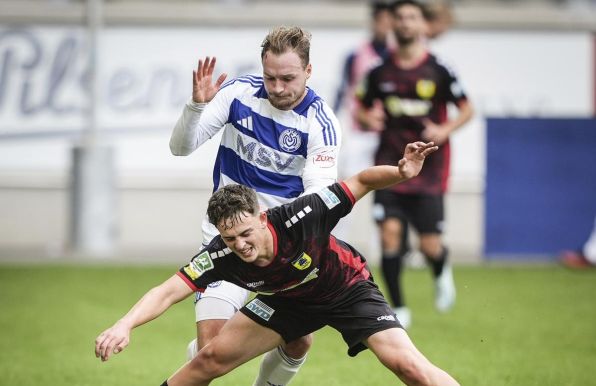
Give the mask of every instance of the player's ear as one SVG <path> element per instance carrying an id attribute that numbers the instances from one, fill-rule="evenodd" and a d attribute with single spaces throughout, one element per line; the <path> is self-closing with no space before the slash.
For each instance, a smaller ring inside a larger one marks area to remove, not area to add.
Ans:
<path id="1" fill-rule="evenodd" d="M 267 215 L 265 211 L 261 211 L 259 214 L 259 218 L 261 227 L 263 229 L 266 227 L 267 223 Z"/>
<path id="2" fill-rule="evenodd" d="M 306 78 L 309 79 L 311 75 L 312 71 L 312 65 L 310 62 L 306 67 Z"/>

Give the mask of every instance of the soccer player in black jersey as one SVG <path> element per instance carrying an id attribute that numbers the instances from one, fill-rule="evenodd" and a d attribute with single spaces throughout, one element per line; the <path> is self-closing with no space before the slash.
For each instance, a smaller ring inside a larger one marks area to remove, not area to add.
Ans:
<path id="1" fill-rule="evenodd" d="M 217 280 L 227 280 L 239 286 L 257 292 L 257 296 L 232 317 L 217 336 L 201 349 L 196 357 L 181 368 L 162 385 L 207 385 L 214 379 L 280 344 L 310 333 L 328 325 L 338 330 L 348 346 L 348 354 L 352 356 L 369 347 L 382 363 L 408 385 L 459 385 L 452 377 L 431 363 L 417 350 L 373 281 L 365 259 L 350 245 L 332 236 L 330 232 L 340 219 L 350 212 L 355 202 L 371 191 L 400 183 L 418 175 L 427 156 L 438 149 L 433 143 L 415 142 L 407 146 L 401 159 L 393 166 L 388 165 L 371 167 L 340 183 L 336 183 L 315 193 L 300 197 L 291 203 L 264 211 L 260 210 L 254 190 L 241 185 L 228 185 L 215 192 L 208 204 L 208 217 L 221 233 L 176 274 L 159 286 L 146 293 L 128 313 L 111 327 L 99 335 L 95 343 L 96 356 L 105 361 L 114 353 L 120 353 L 128 344 L 132 329 L 157 317 L 172 305 Z"/>
<path id="2" fill-rule="evenodd" d="M 418 233 L 421 250 L 432 270 L 435 281 L 435 306 L 440 311 L 447 311 L 454 305 L 456 292 L 451 269 L 447 261 L 448 250 L 443 244 L 441 235 L 443 230 L 444 214 L 444 195 L 446 191 L 450 165 L 450 151 L 449 136 L 471 118 L 473 113 L 471 105 L 453 72 L 427 50 L 424 35 L 426 28 L 423 8 L 417 1 L 405 0 L 393 4 L 394 30 L 399 48 L 381 65 L 370 71 L 360 90 L 361 106 L 358 115 L 361 123 L 370 130 L 380 131 L 380 143 L 375 156 L 375 165 L 394 164 L 408 143 L 416 141 L 433 141 L 441 148 L 429 159 L 419 177 L 410 181 L 376 192 L 373 214 L 380 227 L 382 250 L 382 270 L 396 314 L 404 326 L 408 327 L 411 321 L 410 311 L 405 305 L 400 283 L 402 261 L 409 251 L 407 225 L 411 224 Z M 456 117 L 448 120 L 447 107 L 449 103 L 456 105 L 459 111 Z"/>

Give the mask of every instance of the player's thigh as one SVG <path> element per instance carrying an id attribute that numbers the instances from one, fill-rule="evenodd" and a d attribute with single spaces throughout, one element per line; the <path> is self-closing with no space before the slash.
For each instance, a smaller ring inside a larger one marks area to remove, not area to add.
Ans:
<path id="1" fill-rule="evenodd" d="M 426 359 L 415 346 L 404 329 L 398 328 L 391 328 L 376 333 L 365 339 L 365 344 L 377 357 L 385 366 L 395 371 L 412 363 L 424 364 L 425 366 L 428 363 Z"/>
<path id="2" fill-rule="evenodd" d="M 213 351 L 219 360 L 233 367 L 235 367 L 274 348 L 283 343 L 281 336 L 276 332 L 255 322 L 239 311 L 224 325 L 220 332 L 210 343 L 207 347 Z"/>

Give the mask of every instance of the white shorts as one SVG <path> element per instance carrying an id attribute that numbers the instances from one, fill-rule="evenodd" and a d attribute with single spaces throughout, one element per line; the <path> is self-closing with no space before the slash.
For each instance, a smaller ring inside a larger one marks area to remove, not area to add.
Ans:
<path id="1" fill-rule="evenodd" d="M 204 293 L 196 292 L 195 309 L 196 321 L 219 319 L 230 319 L 234 313 L 244 306 L 251 292 L 226 281 L 219 281 L 209 284 Z M 206 246 L 212 238 L 219 234 L 216 228 L 208 222 L 207 217 L 205 217 L 202 224 L 203 240 L 203 245 Z"/>
<path id="2" fill-rule="evenodd" d="M 196 292 L 195 309 L 196 321 L 219 319 L 230 319 L 234 313 L 244 306 L 248 299 L 250 292 L 231 283 L 224 281 L 219 281 L 210 284 L 204 293 Z"/>

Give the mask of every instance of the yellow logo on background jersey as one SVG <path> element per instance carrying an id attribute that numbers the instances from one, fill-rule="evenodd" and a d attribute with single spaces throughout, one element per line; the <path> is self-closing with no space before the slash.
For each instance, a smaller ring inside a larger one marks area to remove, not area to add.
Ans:
<path id="1" fill-rule="evenodd" d="M 304 270 L 310 267 L 310 266 L 312 262 L 312 258 L 308 255 L 309 254 L 303 253 L 300 257 L 292 262 L 292 265 L 299 270 Z"/>
<path id="2" fill-rule="evenodd" d="M 416 89 L 417 95 L 423 99 L 428 99 L 432 98 L 435 94 L 436 90 L 436 85 L 434 81 L 430 80 L 420 79 L 416 84 Z"/>

